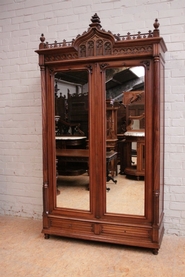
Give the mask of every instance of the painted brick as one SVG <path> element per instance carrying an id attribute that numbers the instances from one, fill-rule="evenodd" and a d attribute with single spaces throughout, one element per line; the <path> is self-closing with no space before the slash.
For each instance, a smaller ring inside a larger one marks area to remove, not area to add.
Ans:
<path id="1" fill-rule="evenodd" d="M 165 177 L 165 184 L 168 184 L 169 186 L 173 185 L 174 186 L 182 186 L 183 188 L 183 178 L 178 176 L 179 177 L 173 176 L 171 176 L 171 172 L 169 168 L 168 170 L 165 170 L 165 174 L 166 172 L 168 173 L 169 171 L 168 177 Z"/>
<path id="2" fill-rule="evenodd" d="M 182 218 L 185 219 L 185 211 L 183 211 L 182 214 Z"/>
<path id="3" fill-rule="evenodd" d="M 170 209 L 174 210 L 178 210 L 181 211 L 185 209 L 185 203 L 181 202 L 171 202 L 170 205 Z"/>

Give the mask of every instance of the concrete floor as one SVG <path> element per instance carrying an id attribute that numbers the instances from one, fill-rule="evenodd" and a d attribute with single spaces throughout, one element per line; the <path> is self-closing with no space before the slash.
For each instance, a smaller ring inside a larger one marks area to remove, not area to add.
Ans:
<path id="1" fill-rule="evenodd" d="M 83 241 L 63 238 L 59 237 L 51 237 L 46 241 L 41 233 L 42 225 L 42 221 L 8 216 L 0 216 L 0 276 L 5 277 L 80 277 L 148 277 L 185 277 L 185 237 L 169 236 L 165 234 L 162 245 L 158 255 L 153 255 L 151 251 L 146 249 L 141 249 L 132 247 Z"/>

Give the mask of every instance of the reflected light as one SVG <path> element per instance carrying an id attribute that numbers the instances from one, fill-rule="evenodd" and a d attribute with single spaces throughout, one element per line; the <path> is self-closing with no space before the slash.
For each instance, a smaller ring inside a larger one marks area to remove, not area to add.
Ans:
<path id="1" fill-rule="evenodd" d="M 138 67 L 133 67 L 129 69 L 133 72 L 133 73 L 139 77 L 141 77 L 145 75 L 145 71 L 143 66 L 136 66 Z"/>

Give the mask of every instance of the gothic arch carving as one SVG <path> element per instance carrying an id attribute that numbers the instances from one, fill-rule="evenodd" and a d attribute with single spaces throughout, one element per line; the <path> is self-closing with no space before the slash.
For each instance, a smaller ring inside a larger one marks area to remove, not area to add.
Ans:
<path id="1" fill-rule="evenodd" d="M 68 43 L 65 39 L 61 42 L 54 41 L 54 43 L 45 42 L 44 34 L 41 35 L 40 39 L 39 50 L 44 51 L 45 49 L 46 53 L 44 56 L 44 63 L 51 63 L 57 61 L 61 61 L 70 60 L 93 57 L 114 56 L 135 56 L 139 55 L 158 56 L 158 48 L 154 47 L 153 42 L 155 38 L 157 43 L 160 39 L 162 48 L 165 52 L 164 40 L 159 36 L 159 24 L 157 19 L 155 20 L 153 33 L 150 29 L 147 33 L 140 34 L 141 32 L 132 35 L 129 31 L 126 35 L 114 34 L 110 31 L 106 31 L 101 27 L 100 23 L 100 19 L 96 13 L 91 19 L 88 30 L 81 35 L 77 35 L 77 37 Z M 142 43 L 143 40 L 146 43 Z"/>

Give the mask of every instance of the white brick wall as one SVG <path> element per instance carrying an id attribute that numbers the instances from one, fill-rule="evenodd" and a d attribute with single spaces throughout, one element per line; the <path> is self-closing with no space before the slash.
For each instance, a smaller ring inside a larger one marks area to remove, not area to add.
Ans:
<path id="1" fill-rule="evenodd" d="M 96 11 L 100 17 L 102 25 L 105 30 L 110 30 L 114 33 L 126 34 L 128 32 L 147 31 L 153 28 L 154 19 L 158 17 L 160 24 L 160 33 L 164 37 L 168 50 L 166 54 L 166 101 L 165 174 L 165 227 L 166 233 L 185 235 L 185 28 L 185 1 L 179 0 L 170 1 L 166 0 L 75 0 L 68 1 L 64 0 L 45 0 L 41 1 L 35 0 L 0 0 L 0 133 L 0 213 L 28 217 L 41 218 L 42 214 L 42 157 L 40 75 L 37 54 L 33 51 L 38 48 L 40 35 L 43 32 L 47 41 L 52 42 L 56 40 L 60 41 L 74 38 L 88 28 L 91 17 Z"/>

